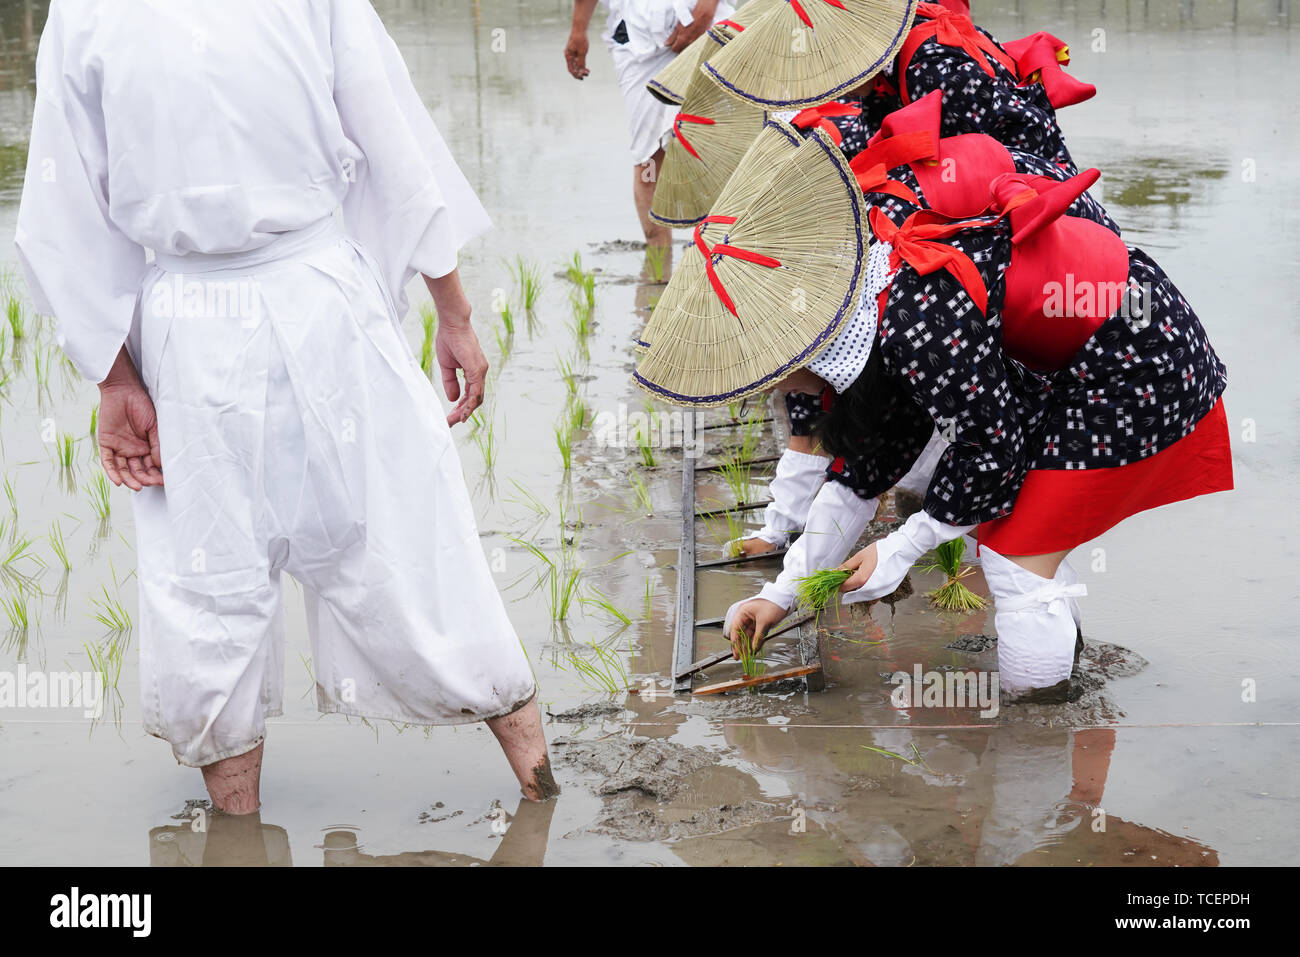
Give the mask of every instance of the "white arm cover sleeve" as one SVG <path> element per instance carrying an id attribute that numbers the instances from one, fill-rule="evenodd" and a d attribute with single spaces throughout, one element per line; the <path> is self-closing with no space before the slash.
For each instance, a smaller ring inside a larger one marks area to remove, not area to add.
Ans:
<path id="1" fill-rule="evenodd" d="M 878 556 L 876 568 L 866 583 L 859 589 L 844 594 L 842 602 L 846 604 L 883 598 L 896 590 L 912 566 L 924 553 L 945 542 L 963 535 L 975 526 L 953 526 L 940 523 L 923 510 L 912 515 L 904 525 L 876 543 Z"/>
<path id="2" fill-rule="evenodd" d="M 765 585 L 759 596 L 787 609 L 794 605 L 797 579 L 820 569 L 837 566 L 842 563 L 874 515 L 879 501 L 875 498 L 864 500 L 838 481 L 826 481 L 819 491 L 809 511 L 805 531 L 785 555 L 781 572 L 775 581 Z"/>
<path id="3" fill-rule="evenodd" d="M 828 457 L 804 453 L 787 448 L 781 454 L 774 477 L 769 486 L 772 502 L 766 507 L 764 527 L 754 536 L 782 548 L 793 533 L 804 529 L 810 508 L 825 479 L 827 465 L 832 461 Z"/>

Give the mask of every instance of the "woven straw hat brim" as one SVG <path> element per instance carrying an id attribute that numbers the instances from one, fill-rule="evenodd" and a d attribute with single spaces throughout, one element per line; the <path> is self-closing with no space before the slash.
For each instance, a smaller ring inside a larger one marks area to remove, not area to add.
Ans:
<path id="1" fill-rule="evenodd" d="M 866 202 L 842 153 L 824 133 L 815 130 L 805 141 L 789 125 L 770 119 L 716 202 L 710 216 L 736 217 L 734 223 L 704 221 L 696 232 L 713 253 L 707 260 L 698 247 L 691 248 L 677 267 L 642 336 L 645 346 L 633 377 L 639 386 L 662 400 L 686 406 L 718 406 L 767 389 L 820 354 L 834 340 L 858 306 L 867 255 Z M 721 245 L 769 259 L 757 262 L 715 251 Z M 710 280 L 705 263 L 711 263 L 722 295 Z M 723 304 L 722 293 L 731 299 L 735 314 Z"/>
<path id="2" fill-rule="evenodd" d="M 658 99 L 670 105 L 677 105 L 683 102 L 694 80 L 699 74 L 701 65 L 706 58 L 721 49 L 726 40 L 706 32 L 691 43 L 646 84 L 647 90 Z"/>
<path id="3" fill-rule="evenodd" d="M 713 25 L 708 32 L 724 43 L 733 38 L 773 8 L 786 4 L 788 0 L 750 0 L 737 8 L 730 17 Z"/>
<path id="4" fill-rule="evenodd" d="M 690 227 L 705 217 L 766 121 L 765 112 L 726 93 L 698 72 L 674 124 L 674 135 L 666 148 L 650 211 L 651 219 L 672 227 Z"/>
<path id="5" fill-rule="evenodd" d="M 910 30 L 918 0 L 840 0 L 843 10 L 824 0 L 798 0 L 798 5 L 814 26 L 808 28 L 790 1 L 769 10 L 700 66 L 703 71 L 730 93 L 766 109 L 791 109 L 817 105 L 845 94 L 871 79 L 896 56 Z"/>

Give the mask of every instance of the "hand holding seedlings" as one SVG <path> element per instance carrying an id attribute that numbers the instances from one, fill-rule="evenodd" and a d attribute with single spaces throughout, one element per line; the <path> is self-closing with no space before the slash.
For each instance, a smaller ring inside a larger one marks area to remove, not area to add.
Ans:
<path id="1" fill-rule="evenodd" d="M 853 575 L 849 569 L 842 567 L 834 569 L 823 569 L 795 580 L 797 599 L 801 607 L 817 615 L 821 613 L 830 601 L 831 597 L 841 590 L 841 586 Z"/>
<path id="2" fill-rule="evenodd" d="M 743 661 L 762 646 L 772 628 L 786 617 L 787 611 L 776 604 L 765 599 L 755 598 L 740 605 L 725 631 L 724 636 L 730 644 L 735 658 Z"/>
<path id="3" fill-rule="evenodd" d="M 839 588 L 840 592 L 850 592 L 862 588 L 872 576 L 878 564 L 878 554 L 876 543 L 873 542 L 849 558 L 839 569 L 852 572 Z"/>
<path id="4" fill-rule="evenodd" d="M 101 462 L 108 477 L 116 485 L 126 485 L 135 492 L 147 486 L 163 486 L 156 413 L 154 406 L 138 375 L 126 348 L 122 347 L 107 377 L 100 383 L 99 442 Z"/>

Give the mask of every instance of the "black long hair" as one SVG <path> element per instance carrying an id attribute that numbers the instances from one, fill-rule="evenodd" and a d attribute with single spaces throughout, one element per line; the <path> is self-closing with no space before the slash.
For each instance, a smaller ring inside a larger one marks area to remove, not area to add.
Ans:
<path id="1" fill-rule="evenodd" d="M 834 456 L 852 456 L 862 447 L 864 438 L 881 433 L 885 411 L 894 404 L 894 385 L 885 373 L 878 338 L 862 371 L 846 391 L 837 395 L 830 410 L 817 422 L 812 436 L 825 453 Z"/>

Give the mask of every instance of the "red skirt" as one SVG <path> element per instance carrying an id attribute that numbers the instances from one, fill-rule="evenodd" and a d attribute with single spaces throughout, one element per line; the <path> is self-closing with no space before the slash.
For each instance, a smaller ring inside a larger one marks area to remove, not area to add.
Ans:
<path id="1" fill-rule="evenodd" d="M 1030 470 L 1016 500 L 1012 514 L 980 525 L 977 530 L 978 542 L 1005 556 L 1037 555 L 1068 550 L 1101 535 L 1127 517 L 1149 509 L 1202 495 L 1234 488 L 1229 433 L 1222 399 L 1182 440 L 1150 457 L 1124 466 L 1087 470 Z"/>

